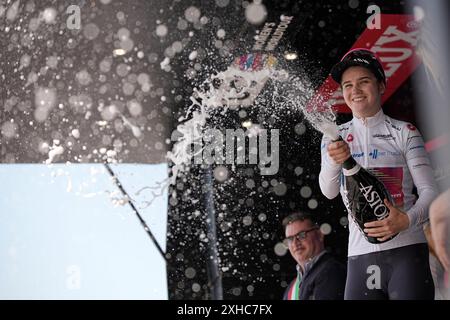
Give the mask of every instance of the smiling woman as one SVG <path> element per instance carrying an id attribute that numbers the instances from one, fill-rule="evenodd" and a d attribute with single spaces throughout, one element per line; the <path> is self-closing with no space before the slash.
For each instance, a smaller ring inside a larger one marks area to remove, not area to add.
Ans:
<path id="1" fill-rule="evenodd" d="M 345 299 L 372 299 L 377 300 L 400 299 L 434 299 L 434 290 L 428 260 L 428 252 L 423 231 L 423 225 L 428 219 L 428 208 L 437 191 L 429 158 L 425 150 L 422 136 L 414 126 L 408 123 L 391 118 L 384 114 L 381 105 L 381 96 L 386 88 L 386 77 L 382 66 L 375 53 L 365 49 L 359 48 L 350 51 L 331 70 L 331 77 L 342 86 L 345 102 L 352 111 L 353 119 L 339 127 L 339 133 L 343 141 L 335 141 L 324 136 L 322 143 L 322 167 L 319 176 L 319 183 L 323 194 L 330 199 L 334 198 L 340 193 L 351 218 L 348 257 L 348 273 L 345 291 Z M 366 169 L 379 178 L 386 187 L 387 193 L 381 195 L 372 189 L 384 190 L 383 186 L 376 181 L 350 180 L 351 176 L 356 178 L 358 169 Z M 374 265 L 381 271 L 374 287 L 369 286 L 367 275 Z M 378 220 L 369 222 L 360 213 L 366 208 L 370 211 L 379 208 L 378 212 L 374 212 Z M 417 186 L 418 199 L 411 191 Z M 356 194 L 362 201 L 355 202 Z M 351 159 L 352 154 L 362 155 Z M 353 163 L 349 167 L 349 158 Z"/>
<path id="2" fill-rule="evenodd" d="M 122 196 L 102 165 L 0 165 L 1 183 L 0 188 L 0 261 L 0 299 L 167 299 L 166 269 L 165 262 L 147 236 L 127 204 L 129 200 Z M 166 236 L 167 196 L 166 189 L 149 204 L 153 196 L 147 189 L 156 183 L 167 179 L 167 164 L 155 165 L 117 165 L 113 168 L 159 243 L 165 249 Z"/>

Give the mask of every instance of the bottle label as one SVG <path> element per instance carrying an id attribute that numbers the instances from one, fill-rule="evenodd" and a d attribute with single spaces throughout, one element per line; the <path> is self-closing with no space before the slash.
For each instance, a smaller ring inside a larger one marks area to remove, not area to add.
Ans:
<path id="1" fill-rule="evenodd" d="M 360 188 L 359 188 L 364 197 L 369 204 L 378 220 L 384 219 L 389 213 L 389 212 L 388 208 L 384 205 L 383 200 L 380 196 L 376 190 L 372 190 L 374 189 L 372 185 L 364 186 L 360 181 Z"/>
<path id="2" fill-rule="evenodd" d="M 350 176 L 355 175 L 358 171 L 359 173 L 359 171 L 361 167 L 359 164 L 356 164 L 354 167 L 348 170 L 347 169 L 343 169 L 343 172 L 344 176 Z"/>

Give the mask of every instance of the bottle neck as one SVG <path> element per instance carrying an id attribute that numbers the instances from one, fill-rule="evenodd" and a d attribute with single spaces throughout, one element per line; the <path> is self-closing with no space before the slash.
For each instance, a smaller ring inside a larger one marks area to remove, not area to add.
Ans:
<path id="1" fill-rule="evenodd" d="M 344 176 L 352 176 L 359 172 L 361 168 L 361 167 L 351 156 L 350 158 L 346 160 L 343 164 L 343 172 Z"/>
<path id="2" fill-rule="evenodd" d="M 355 158 L 351 157 L 346 160 L 345 160 L 343 164 L 343 168 L 347 170 L 351 170 L 353 168 L 357 165 L 357 162 L 353 159 Z"/>
<path id="3" fill-rule="evenodd" d="M 360 167 L 354 159 L 354 158 L 350 156 L 347 160 L 344 161 L 343 166 L 344 175 L 352 175 L 359 171 Z M 343 141 L 343 139 L 340 135 L 337 139 L 333 140 L 333 142 L 342 141 Z"/>

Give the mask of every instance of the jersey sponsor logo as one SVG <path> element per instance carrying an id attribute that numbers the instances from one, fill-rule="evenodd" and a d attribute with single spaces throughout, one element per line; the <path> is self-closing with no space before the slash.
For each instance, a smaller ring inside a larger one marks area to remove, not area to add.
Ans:
<path id="1" fill-rule="evenodd" d="M 419 149 L 425 149 L 425 146 L 423 145 L 417 145 L 419 146 L 415 146 L 408 149 L 408 150 Z"/>
<path id="2" fill-rule="evenodd" d="M 364 156 L 364 152 L 359 152 L 361 153 L 352 153 L 352 157 L 355 158 L 359 158 Z"/>
<path id="3" fill-rule="evenodd" d="M 393 128 L 398 131 L 401 131 L 401 128 L 393 124 L 390 120 L 386 119 L 385 122 L 387 123 Z"/>
<path id="4" fill-rule="evenodd" d="M 349 142 L 351 142 L 355 139 L 354 138 L 352 134 L 350 134 L 347 136 L 347 140 L 346 138 L 347 142 L 351 143 Z"/>
<path id="5" fill-rule="evenodd" d="M 421 136 L 419 135 L 413 135 L 415 136 L 411 136 L 407 138 L 408 143 L 409 141 L 410 140 L 416 138 L 421 138 Z"/>
<path id="6" fill-rule="evenodd" d="M 373 149 L 369 154 L 369 155 L 372 159 L 376 159 L 380 157 L 391 156 L 398 156 L 402 153 L 399 152 L 385 151 L 380 152 L 378 149 Z"/>
<path id="7" fill-rule="evenodd" d="M 430 167 L 430 164 L 426 163 L 420 163 L 412 166 L 413 168 L 426 167 L 424 166 L 429 167 Z"/>
<path id="8" fill-rule="evenodd" d="M 407 124 L 407 128 L 412 131 L 416 131 L 416 127 L 411 124 Z"/>
<path id="9" fill-rule="evenodd" d="M 376 138 L 383 140 L 395 140 L 395 137 L 392 136 L 392 134 L 375 134 L 371 137 Z"/>

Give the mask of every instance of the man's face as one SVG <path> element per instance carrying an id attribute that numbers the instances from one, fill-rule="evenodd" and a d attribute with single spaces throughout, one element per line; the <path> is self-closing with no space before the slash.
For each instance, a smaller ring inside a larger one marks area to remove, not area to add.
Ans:
<path id="1" fill-rule="evenodd" d="M 306 262 L 311 258 L 315 256 L 321 252 L 324 248 L 323 241 L 323 236 L 318 227 L 312 224 L 310 220 L 306 220 L 302 221 L 298 220 L 287 225 L 285 233 L 286 238 L 291 237 L 298 234 L 302 231 L 307 231 L 304 239 L 300 239 L 299 240 L 300 236 L 294 237 L 288 243 L 289 250 L 294 259 L 303 267 Z"/>
<path id="2" fill-rule="evenodd" d="M 353 115 L 359 118 L 362 117 L 370 117 L 376 114 L 381 108 L 381 96 L 384 92 L 385 88 L 384 84 L 378 81 L 371 71 L 363 67 L 355 66 L 347 69 L 342 76 L 341 83 L 344 99 L 346 103 L 352 111 Z"/>

